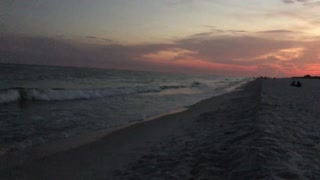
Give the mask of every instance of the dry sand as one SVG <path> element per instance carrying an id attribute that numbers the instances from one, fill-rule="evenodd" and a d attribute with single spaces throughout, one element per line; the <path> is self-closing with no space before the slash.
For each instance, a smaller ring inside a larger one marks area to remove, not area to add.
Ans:
<path id="1" fill-rule="evenodd" d="M 15 167 L 2 168 L 0 172 L 0 179 L 55 179 L 59 180 L 86 179 L 320 179 L 320 84 L 320 80 L 301 80 L 303 87 L 299 88 L 289 86 L 292 80 L 288 79 L 268 80 L 257 80 L 250 83 L 243 90 L 208 99 L 190 107 L 188 111 L 162 117 L 152 121 L 136 124 L 124 129 L 119 130 L 88 144 L 79 147 L 45 156 L 36 154 L 41 151 L 30 152 L 28 160 Z"/>

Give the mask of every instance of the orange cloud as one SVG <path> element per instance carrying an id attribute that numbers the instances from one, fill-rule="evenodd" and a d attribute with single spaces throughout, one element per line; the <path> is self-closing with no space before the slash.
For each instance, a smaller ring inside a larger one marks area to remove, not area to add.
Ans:
<path id="1" fill-rule="evenodd" d="M 297 47 L 299 48 L 291 48 L 278 50 L 278 51 L 266 54 L 257 57 L 254 59 L 269 59 L 271 57 L 275 58 L 281 61 L 288 61 L 302 57 L 303 54 L 305 50 L 305 48 L 301 47 Z"/>
<path id="2" fill-rule="evenodd" d="M 202 59 L 195 56 L 199 53 L 196 52 L 178 48 L 173 48 L 173 49 L 162 51 L 157 52 L 143 55 L 143 58 L 150 62 L 150 60 L 156 65 L 160 67 L 164 67 L 166 69 L 171 69 L 173 68 L 181 70 L 181 72 L 197 72 L 213 74 L 216 73 L 235 75 L 252 76 L 257 69 L 257 67 L 253 66 L 236 65 L 230 64 L 217 63 L 211 62 L 205 59 Z"/>
<path id="3" fill-rule="evenodd" d="M 157 52 L 147 54 L 143 54 L 142 57 L 144 60 L 151 61 L 158 66 L 167 67 L 169 70 L 169 67 L 174 67 L 179 68 L 185 72 L 189 71 L 188 70 L 196 72 L 211 73 L 222 72 L 235 75 L 251 75 L 258 69 L 254 66 L 249 66 L 229 64 L 210 62 L 209 60 L 196 56 L 199 55 L 197 51 L 193 51 L 180 48 L 172 48 L 165 50 L 161 50 Z"/>
<path id="4" fill-rule="evenodd" d="M 166 50 L 162 50 L 155 53 L 151 53 L 142 55 L 142 57 L 147 59 L 159 61 L 166 61 L 175 60 L 192 57 L 193 56 L 198 54 L 198 52 L 184 49 L 178 48 L 171 48 L 173 49 Z"/>
<path id="5" fill-rule="evenodd" d="M 218 71 L 225 71 L 231 73 L 235 71 L 240 72 L 239 74 L 250 74 L 250 72 L 252 72 L 256 71 L 256 67 L 254 66 L 235 65 L 218 63 L 215 63 L 200 59 L 196 59 L 192 58 L 193 59 L 187 59 L 183 61 L 175 61 L 174 63 L 182 67 L 184 66 L 186 67 L 190 67 L 200 69 L 202 69 L 208 72 L 213 71 L 211 72 Z"/>

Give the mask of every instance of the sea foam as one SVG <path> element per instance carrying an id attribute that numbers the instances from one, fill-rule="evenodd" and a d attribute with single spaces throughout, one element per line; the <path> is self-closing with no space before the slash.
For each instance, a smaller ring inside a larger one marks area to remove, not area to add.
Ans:
<path id="1" fill-rule="evenodd" d="M 18 90 L 14 89 L 10 89 L 8 90 L 1 90 L 0 93 L 0 103 L 7 103 L 11 102 L 16 101 L 20 98 L 20 92 Z"/>

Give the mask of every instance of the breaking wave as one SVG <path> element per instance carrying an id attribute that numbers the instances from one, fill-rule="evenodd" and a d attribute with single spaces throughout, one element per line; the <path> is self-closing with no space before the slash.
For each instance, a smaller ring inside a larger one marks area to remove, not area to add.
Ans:
<path id="1" fill-rule="evenodd" d="M 214 88 L 205 83 L 199 82 L 193 82 L 188 85 L 183 85 L 177 84 L 146 86 L 120 87 L 107 88 L 85 89 L 75 89 L 53 88 L 21 88 L 21 87 L 6 89 L 0 89 L 0 104 L 8 103 L 18 101 L 52 101 L 71 100 L 90 99 L 108 97 L 114 96 L 134 94 L 149 93 L 155 93 L 169 90 L 173 89 L 177 89 L 196 88 L 205 90 L 222 90 L 231 87 L 235 85 L 240 84 L 247 82 L 247 80 L 237 81 L 238 80 L 227 83 L 224 83 L 221 85 L 214 84 Z"/>
<path id="2" fill-rule="evenodd" d="M 51 89 L 31 88 L 18 88 L 6 89 L 0 90 L 0 104 L 12 102 L 22 100 L 29 100 L 50 101 L 73 100 L 84 99 L 91 99 L 105 97 L 124 95 L 133 94 L 147 93 L 152 92 L 160 92 L 164 90 L 173 89 L 186 88 L 186 86 L 178 85 L 167 85 L 163 86 L 146 86 L 126 87 L 95 89 L 61 89 L 55 88 Z"/>
<path id="3" fill-rule="evenodd" d="M 0 93 L 0 103 L 7 103 L 11 102 L 16 101 L 19 99 L 20 99 L 20 94 L 19 90 L 15 89 L 10 89 L 6 90 L 1 90 Z"/>
<path id="4" fill-rule="evenodd" d="M 25 88 L 17 88 L 2 90 L 0 90 L 0 103 L 7 103 L 16 101 L 21 100 L 29 100 L 52 101 L 66 100 L 89 99 L 122 95 L 135 94 L 153 92 L 160 92 L 162 88 L 158 87 L 154 87 L 138 86 L 136 87 L 122 87 L 116 88 L 94 89 L 51 89 L 29 88 L 31 89 Z"/>

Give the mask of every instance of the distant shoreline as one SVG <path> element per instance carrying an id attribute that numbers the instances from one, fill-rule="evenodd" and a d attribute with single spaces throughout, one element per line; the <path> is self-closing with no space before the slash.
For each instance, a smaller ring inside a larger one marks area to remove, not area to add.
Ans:
<path id="1" fill-rule="evenodd" d="M 305 76 L 297 77 L 291 77 L 294 79 L 320 79 L 320 76 L 316 76 L 306 75 Z"/>

